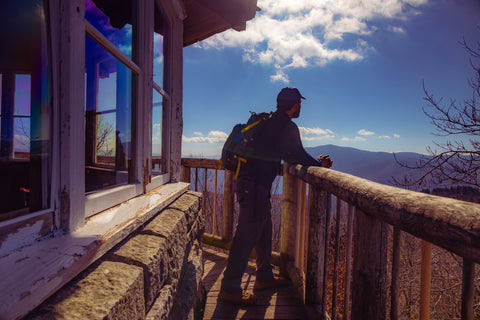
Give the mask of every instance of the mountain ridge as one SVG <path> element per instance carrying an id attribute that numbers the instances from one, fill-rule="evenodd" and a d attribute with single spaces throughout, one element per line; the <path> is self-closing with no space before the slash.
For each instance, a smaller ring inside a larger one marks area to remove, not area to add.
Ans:
<path id="1" fill-rule="evenodd" d="M 414 170 L 403 167 L 397 163 L 393 153 L 377 151 L 377 152 L 363 150 L 350 147 L 343 147 L 329 144 L 327 145 L 312 147 L 306 147 L 305 150 L 315 158 L 320 155 L 329 155 L 333 162 L 332 169 L 357 176 L 363 178 L 380 183 L 390 185 L 394 185 L 392 176 L 401 181 L 406 176 L 414 178 L 420 174 L 419 170 Z M 396 158 L 403 163 L 413 165 L 419 161 L 423 155 L 418 153 L 410 152 L 400 152 L 395 154 Z"/>

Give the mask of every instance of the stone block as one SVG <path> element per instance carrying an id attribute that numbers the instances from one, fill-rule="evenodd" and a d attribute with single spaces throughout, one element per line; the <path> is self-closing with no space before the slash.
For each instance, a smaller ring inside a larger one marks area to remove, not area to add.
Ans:
<path id="1" fill-rule="evenodd" d="M 145 315 L 144 286 L 144 278 L 142 268 L 118 262 L 105 261 L 92 270 L 82 279 L 77 282 L 71 283 L 59 291 L 40 308 L 32 312 L 27 319 L 48 319 L 69 320 L 73 319 L 92 320 L 120 320 L 118 319 L 139 320 L 144 319 Z"/>
<path id="2" fill-rule="evenodd" d="M 185 252 L 191 239 L 189 238 L 190 236 L 185 213 L 176 209 L 167 208 L 156 217 L 143 229 L 142 233 L 162 236 L 166 239 L 167 247 L 167 254 L 169 258 L 168 265 L 169 274 L 167 283 L 172 285 L 174 289 L 176 288 L 185 256 Z"/>
<path id="3" fill-rule="evenodd" d="M 187 219 L 189 228 L 191 228 L 192 224 L 198 219 L 203 217 L 198 216 L 201 209 L 202 197 L 202 193 L 192 191 L 188 191 L 178 199 L 171 204 L 168 208 L 175 209 L 182 211 L 186 214 Z"/>
<path id="4" fill-rule="evenodd" d="M 198 294 L 199 295 L 201 279 L 203 274 L 203 254 L 200 243 L 196 240 L 191 243 L 188 257 L 184 263 L 179 284 L 170 316 L 170 319 L 189 319 L 193 320 L 194 308 L 196 301 L 199 300 Z"/>
<path id="5" fill-rule="evenodd" d="M 164 320 L 168 319 L 173 303 L 173 295 L 174 297 L 173 289 L 171 285 L 165 285 L 161 290 L 157 298 L 152 307 L 149 311 L 145 319 L 146 320 Z"/>
<path id="6" fill-rule="evenodd" d="M 168 277 L 168 265 L 171 259 L 168 254 L 166 239 L 159 236 L 144 234 L 139 234 L 130 239 L 119 248 L 107 256 L 107 260 L 120 261 L 138 266 L 144 269 L 145 295 L 146 311 L 150 308 Z"/>
<path id="7" fill-rule="evenodd" d="M 167 241 L 167 245 L 170 246 L 172 241 L 174 241 L 176 236 L 180 234 L 185 235 L 188 231 L 187 221 L 186 220 L 185 213 L 176 209 L 171 209 L 167 208 L 161 212 L 150 222 L 143 229 L 142 233 L 155 234 L 164 237 Z"/>

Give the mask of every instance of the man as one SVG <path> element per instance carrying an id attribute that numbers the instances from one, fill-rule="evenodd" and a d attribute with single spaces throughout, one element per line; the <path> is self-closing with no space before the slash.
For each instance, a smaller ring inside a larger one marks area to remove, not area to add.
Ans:
<path id="1" fill-rule="evenodd" d="M 286 279 L 274 277 L 271 262 L 271 252 L 272 230 L 270 192 L 272 184 L 280 168 L 281 161 L 308 166 L 319 166 L 330 168 L 333 161 L 327 156 L 320 156 L 317 160 L 309 155 L 303 147 L 298 127 L 291 119 L 299 117 L 300 113 L 302 96 L 297 88 L 282 88 L 277 97 L 277 111 L 265 123 L 255 142 L 255 154 L 248 158 L 246 165 L 242 166 L 234 187 L 240 209 L 238 224 L 231 246 L 227 266 L 224 272 L 219 298 L 237 304 L 248 305 L 256 303 L 256 297 L 252 294 L 246 292 L 241 289 L 241 280 L 246 268 L 251 251 L 255 247 L 257 269 L 254 290 L 261 290 L 269 288 L 284 286 L 288 283 Z"/>

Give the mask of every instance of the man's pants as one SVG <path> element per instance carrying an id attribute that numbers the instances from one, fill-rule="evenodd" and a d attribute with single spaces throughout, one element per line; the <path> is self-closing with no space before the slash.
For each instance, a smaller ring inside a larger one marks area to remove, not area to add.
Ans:
<path id="1" fill-rule="evenodd" d="M 273 275 L 271 261 L 272 239 L 271 204 L 270 199 L 270 188 L 256 183 L 253 178 L 247 177 L 239 177 L 235 184 L 235 191 L 240 208 L 238 224 L 236 230 L 231 246 L 227 265 L 222 282 L 222 289 L 229 292 L 236 292 L 241 290 L 241 280 L 247 266 L 252 249 L 255 248 L 257 269 L 256 278 L 260 281 L 269 281 L 273 279 Z"/>

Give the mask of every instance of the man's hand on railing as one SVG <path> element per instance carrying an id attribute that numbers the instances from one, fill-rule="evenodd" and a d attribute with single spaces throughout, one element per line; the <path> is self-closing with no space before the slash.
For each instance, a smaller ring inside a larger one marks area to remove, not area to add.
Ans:
<path id="1" fill-rule="evenodd" d="M 320 162 L 321 160 L 322 167 L 329 168 L 332 166 L 334 160 L 330 159 L 329 155 L 321 155 L 317 158 Z"/>

